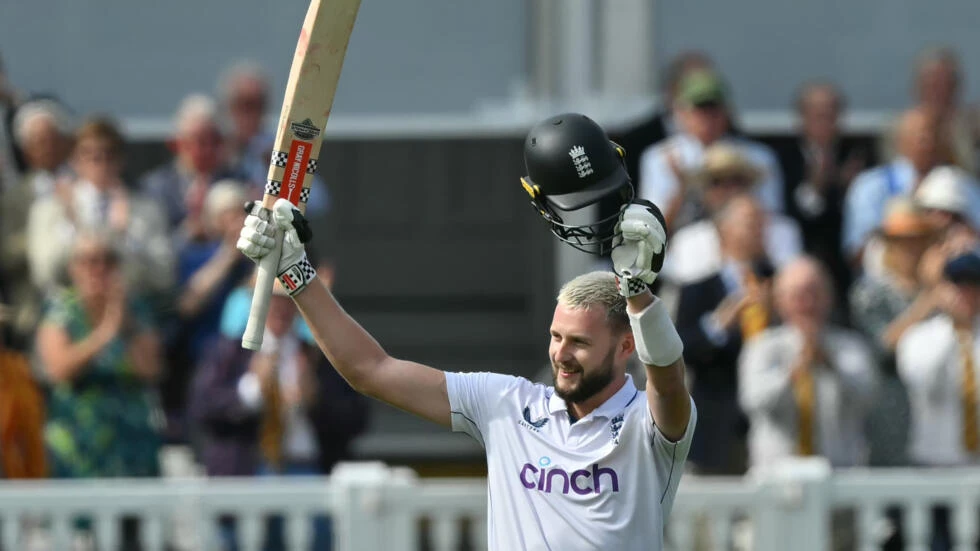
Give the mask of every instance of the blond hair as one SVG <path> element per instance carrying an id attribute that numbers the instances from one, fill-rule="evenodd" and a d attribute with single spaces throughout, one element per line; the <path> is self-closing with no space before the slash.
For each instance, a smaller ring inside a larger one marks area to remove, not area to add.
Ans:
<path id="1" fill-rule="evenodd" d="M 630 324 L 626 309 L 627 305 L 624 297 L 620 294 L 618 284 L 614 273 L 603 271 L 592 271 L 578 276 L 563 285 L 557 297 L 558 303 L 573 309 L 582 309 L 587 310 L 600 305 L 605 311 L 608 321 L 613 329 L 617 331 L 629 330 Z"/>

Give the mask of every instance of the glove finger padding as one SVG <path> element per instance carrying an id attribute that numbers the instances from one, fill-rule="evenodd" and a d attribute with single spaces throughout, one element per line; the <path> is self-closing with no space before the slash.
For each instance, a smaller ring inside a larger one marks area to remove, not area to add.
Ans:
<path id="1" fill-rule="evenodd" d="M 239 239 L 236 245 L 239 251 L 251 258 L 256 259 L 262 258 L 271 251 L 275 244 L 275 228 L 257 215 L 249 215 L 245 220 Z"/>
<path id="2" fill-rule="evenodd" d="M 289 228 L 294 230 L 301 244 L 309 242 L 312 238 L 312 231 L 307 220 L 300 210 L 288 200 L 280 198 L 276 202 L 273 208 L 273 218 L 276 224 L 282 229 L 288 233 Z"/>
<path id="3" fill-rule="evenodd" d="M 663 264 L 666 244 L 666 233 L 664 219 L 658 208 L 650 202 L 638 200 L 628 204 L 622 209 L 619 221 L 616 226 L 616 233 L 611 257 L 616 273 L 621 276 L 620 289 L 624 296 L 632 296 L 646 290 L 646 286 L 654 282 Z"/>

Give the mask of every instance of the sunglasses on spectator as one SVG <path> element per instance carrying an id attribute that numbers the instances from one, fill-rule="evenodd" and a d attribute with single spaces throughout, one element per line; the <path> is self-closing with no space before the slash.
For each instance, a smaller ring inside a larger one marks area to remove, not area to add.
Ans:
<path id="1" fill-rule="evenodd" d="M 89 162 L 102 162 L 107 163 L 116 161 L 116 154 L 111 148 L 80 148 L 78 154 L 82 160 Z"/>
<path id="2" fill-rule="evenodd" d="M 266 103 L 265 98 L 260 96 L 240 96 L 232 99 L 231 104 L 232 109 L 236 111 L 259 111 L 264 110 Z"/>
<path id="3" fill-rule="evenodd" d="M 90 267 L 93 266 L 115 266 L 118 262 L 117 255 L 109 253 L 83 253 L 74 257 L 74 262 L 82 266 Z"/>
<path id="4" fill-rule="evenodd" d="M 712 177 L 708 179 L 709 186 L 716 188 L 741 188 L 748 187 L 749 183 L 747 179 L 741 176 L 733 175 L 726 176 L 722 176 Z"/>
<path id="5" fill-rule="evenodd" d="M 721 109 L 724 105 L 720 102 L 711 100 L 712 101 L 705 101 L 696 103 L 693 105 L 695 109 L 699 110 L 712 111 Z"/>

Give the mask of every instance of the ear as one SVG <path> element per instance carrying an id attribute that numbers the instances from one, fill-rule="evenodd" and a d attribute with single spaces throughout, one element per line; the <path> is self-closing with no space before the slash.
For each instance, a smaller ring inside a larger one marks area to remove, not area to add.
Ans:
<path id="1" fill-rule="evenodd" d="M 635 351 L 636 348 L 635 339 L 632 331 L 626 331 L 621 338 L 618 348 L 619 353 L 627 357 L 631 356 Z"/>

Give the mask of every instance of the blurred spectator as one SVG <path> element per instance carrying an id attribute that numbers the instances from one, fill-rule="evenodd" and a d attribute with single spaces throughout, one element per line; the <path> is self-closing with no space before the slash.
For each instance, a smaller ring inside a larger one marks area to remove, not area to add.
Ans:
<path id="1" fill-rule="evenodd" d="M 10 283 L 9 293 L 13 318 L 10 322 L 13 339 L 10 345 L 17 349 L 26 350 L 29 346 L 41 314 L 41 292 L 32 282 L 28 257 L 28 215 L 34 202 L 51 195 L 55 187 L 55 181 L 67 173 L 65 163 L 71 144 L 71 121 L 66 111 L 54 101 L 44 100 L 29 103 L 21 107 L 14 118 L 14 133 L 27 162 L 27 170 L 19 181 L 11 182 L 0 191 L 0 264 Z"/>
<path id="2" fill-rule="evenodd" d="M 158 475 L 159 421 L 153 385 L 160 372 L 160 351 L 159 340 L 148 308 L 129 292 L 119 266 L 120 256 L 113 248 L 111 237 L 103 233 L 82 232 L 76 236 L 70 251 L 70 286 L 55 297 L 38 331 L 37 350 L 41 364 L 51 386 L 45 435 L 54 476 L 73 478 L 153 476 Z"/>
<path id="3" fill-rule="evenodd" d="M 177 246 L 177 315 L 166 333 L 167 371 L 161 383 L 161 395 L 168 420 L 167 438 L 177 440 L 186 439 L 186 395 L 193 368 L 199 364 L 203 352 L 217 338 L 223 309 L 227 298 L 234 288 L 245 281 L 253 269 L 253 262 L 238 252 L 235 246 L 245 218 L 243 206 L 246 200 L 244 186 L 234 180 L 223 180 L 212 185 L 203 203 L 206 239 L 200 241 L 180 240 Z"/>
<path id="4" fill-rule="evenodd" d="M 16 108 L 20 102 L 20 97 L 7 78 L 2 57 L 0 57 L 0 192 L 13 185 L 20 179 L 20 168 L 17 162 L 12 125 L 12 121 Z"/>
<path id="5" fill-rule="evenodd" d="M 265 128 L 269 98 L 269 85 L 267 76 L 260 66 L 254 62 L 244 61 L 231 66 L 219 81 L 219 94 L 223 115 L 230 125 L 229 148 L 229 165 L 235 174 L 248 184 L 247 193 L 251 199 L 261 199 L 266 185 L 275 135 Z M 327 209 L 329 202 L 328 191 L 319 177 L 315 175 L 306 212 L 309 217 L 316 217 Z"/>
<path id="6" fill-rule="evenodd" d="M 863 171 L 853 181 L 845 197 L 842 234 L 842 247 L 848 261 L 857 269 L 861 270 L 866 245 L 873 231 L 881 222 L 885 205 L 890 198 L 914 193 L 919 184 L 932 169 L 940 164 L 939 153 L 941 137 L 938 120 L 935 116 L 922 109 L 911 109 L 903 114 L 899 123 L 897 139 L 898 143 L 897 155 L 886 164 Z"/>
<path id="7" fill-rule="evenodd" d="M 122 135 L 114 123 L 105 118 L 93 118 L 84 123 L 77 131 L 72 156 L 72 166 L 78 178 L 73 181 L 59 183 L 56 193 L 39 200 L 30 208 L 27 231 L 28 251 L 32 280 L 37 287 L 46 290 L 59 283 L 62 267 L 74 235 L 81 230 L 106 230 L 113 241 L 113 245 L 122 255 L 122 269 L 130 289 L 137 289 L 148 297 L 158 298 L 168 292 L 173 284 L 173 252 L 163 212 L 155 202 L 132 193 L 122 180 L 125 143 Z"/>
<path id="8" fill-rule="evenodd" d="M 6 348 L 2 335 L 0 335 L 0 479 L 42 478 L 47 476 L 47 461 L 42 434 L 45 413 L 43 398 L 33 378 L 27 357 L 23 353 Z M 11 309 L 0 301 L 0 329 L 11 320 Z"/>
<path id="9" fill-rule="evenodd" d="M 628 173 L 634 182 L 639 182 L 640 174 L 639 163 L 642 152 L 676 133 L 678 129 L 674 111 L 679 84 L 686 75 L 697 70 L 715 70 L 714 64 L 707 54 L 700 51 L 693 50 L 683 52 L 674 57 L 664 71 L 663 80 L 664 85 L 657 109 L 648 117 L 615 139 L 627 151 L 626 164 Z"/>
<path id="10" fill-rule="evenodd" d="M 656 204 L 663 210 L 670 232 L 703 216 L 702 206 L 691 194 L 690 175 L 702 167 L 705 148 L 723 139 L 740 148 L 745 156 L 762 171 L 763 175 L 756 192 L 766 209 L 775 212 L 783 209 L 783 188 L 781 171 L 775 156 L 768 146 L 742 138 L 729 136 L 732 108 L 726 86 L 720 77 L 711 71 L 699 70 L 688 73 L 680 82 L 674 112 L 681 129 L 678 133 L 642 152 L 638 196 Z"/>
<path id="11" fill-rule="evenodd" d="M 941 130 L 946 139 L 943 140 L 942 162 L 955 164 L 969 172 L 975 174 L 977 169 L 975 124 L 974 117 L 961 103 L 963 78 L 959 59 L 955 51 L 947 47 L 927 48 L 920 53 L 916 61 L 914 71 L 913 93 L 918 107 L 932 113 L 938 118 Z"/>
<path id="12" fill-rule="evenodd" d="M 219 94 L 223 114 L 230 124 L 229 149 L 229 164 L 236 167 L 252 186 L 263 187 L 267 176 L 274 136 L 263 128 L 269 100 L 269 90 L 267 76 L 258 64 L 246 61 L 233 65 L 222 76 L 219 83 Z"/>
<path id="13" fill-rule="evenodd" d="M 692 176 L 693 187 L 708 216 L 713 216 L 733 198 L 753 191 L 762 175 L 756 166 L 750 163 L 739 148 L 727 143 L 716 143 L 705 150 L 703 165 L 698 173 Z M 671 239 L 662 275 L 667 280 L 680 284 L 687 284 L 707 277 L 721 268 L 722 261 L 718 229 L 713 220 L 704 219 L 678 229 Z M 777 268 L 797 257 L 802 251 L 802 240 L 799 228 L 795 221 L 778 213 L 764 213 L 763 239 L 767 256 Z"/>
<path id="14" fill-rule="evenodd" d="M 173 161 L 150 172 L 141 180 L 140 187 L 164 208 L 170 229 L 179 233 L 183 239 L 196 240 L 206 238 L 205 222 L 202 215 L 204 200 L 211 184 L 222 179 L 242 179 L 227 163 L 225 138 L 220 127 L 216 105 L 209 96 L 193 94 L 183 98 L 175 117 L 175 135 L 170 144 L 175 154 Z"/>
<path id="15" fill-rule="evenodd" d="M 908 388 L 912 409 L 912 415 L 909 455 L 916 465 L 928 467 L 970 466 L 980 463 L 980 416 L 977 392 L 978 366 L 980 362 L 980 254 L 975 247 L 951 258 L 943 264 L 942 279 L 937 286 L 937 303 L 941 313 L 911 327 L 904 333 L 897 346 L 896 360 L 899 373 Z M 944 507 L 933 508 L 933 549 L 952 549 L 949 525 L 949 510 Z"/>
<path id="16" fill-rule="evenodd" d="M 798 134 L 795 139 L 784 144 L 778 151 L 784 176 L 786 208 L 787 213 L 798 221 L 803 234 L 804 248 L 830 270 L 836 289 L 846 290 L 851 284 L 850 268 L 840 249 L 844 196 L 853 178 L 872 163 L 872 146 L 861 140 L 843 135 L 840 122 L 845 109 L 845 98 L 833 83 L 814 80 L 803 85 L 796 96 L 794 105 L 798 118 Z M 842 309 L 846 302 L 846 294 L 840 292 L 838 309 Z"/>
<path id="17" fill-rule="evenodd" d="M 782 323 L 765 331 L 744 346 L 739 363 L 739 402 L 750 418 L 749 443 L 750 466 L 766 467 L 787 457 L 817 455 L 825 456 L 836 468 L 866 464 L 867 454 L 864 424 L 876 388 L 877 370 L 871 351 L 857 333 L 829 324 L 828 317 L 834 302 L 830 274 L 813 257 L 803 257 L 787 265 L 776 276 L 773 289 L 775 308 Z"/>
<path id="18" fill-rule="evenodd" d="M 685 344 L 683 357 L 692 375 L 692 396 L 701 411 L 717 421 L 704 426 L 691 448 L 689 460 L 697 471 L 704 474 L 741 474 L 745 469 L 746 452 L 744 439 L 748 424 L 737 402 L 737 361 L 743 345 L 770 325 L 772 316 L 769 296 L 772 270 L 766 258 L 763 243 L 764 210 L 757 200 L 746 194 L 733 199 L 714 216 L 719 231 L 722 261 L 722 269 L 707 278 L 681 287 L 676 326 Z"/>
<path id="19" fill-rule="evenodd" d="M 980 439 L 977 388 L 977 369 L 980 358 L 980 339 L 980 253 L 973 249 L 949 260 L 944 267 L 944 280 L 940 283 L 938 304 L 942 314 L 922 322 L 908 329 L 898 343 L 897 356 L 898 369 L 909 389 L 913 407 L 912 440 L 909 454 L 920 465 L 945 466 L 976 464 L 980 458 Z"/>
<path id="20" fill-rule="evenodd" d="M 192 415 L 206 434 L 202 459 L 210 476 L 231 476 L 261 473 L 291 475 L 328 474 L 338 461 L 348 456 L 350 442 L 367 427 L 368 405 L 366 399 L 356 393 L 333 368 L 310 337 L 297 331 L 296 306 L 277 283 L 269 308 L 262 348 L 257 354 L 243 349 L 238 338 L 221 337 L 197 370 L 191 398 Z M 314 521 L 314 550 L 329 549 L 330 531 L 325 517 Z M 282 518 L 270 523 L 266 549 L 285 550 Z M 234 549 L 233 524 L 226 519 L 223 524 L 226 543 Z"/>
<path id="21" fill-rule="evenodd" d="M 928 289 L 924 289 L 920 276 L 920 264 L 923 254 L 936 238 L 937 232 L 926 216 L 917 209 L 909 198 L 897 197 L 889 201 L 886 214 L 876 234 L 883 242 L 882 270 L 874 274 L 865 274 L 856 281 L 850 292 L 853 325 L 872 340 L 887 364 L 891 363 L 893 353 L 898 342 L 905 330 L 932 314 L 935 306 L 935 296 Z"/>

